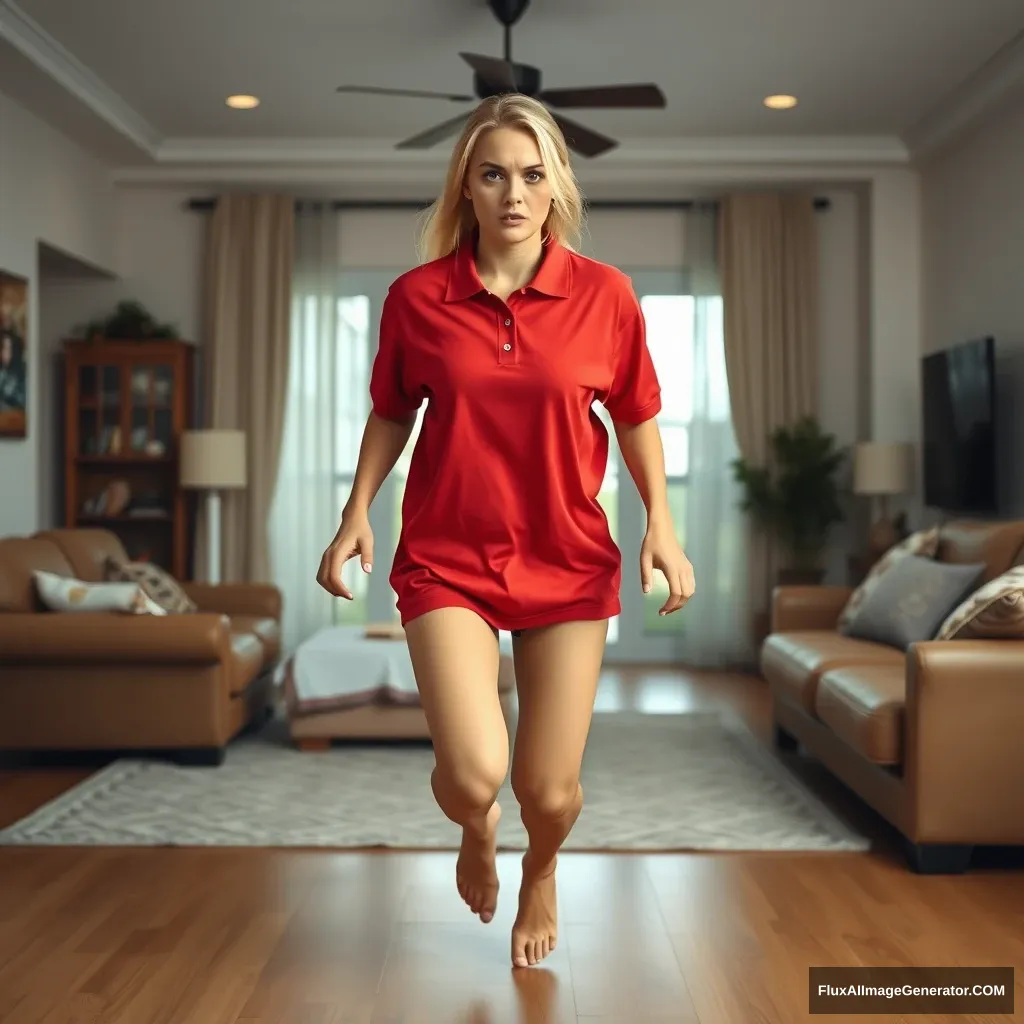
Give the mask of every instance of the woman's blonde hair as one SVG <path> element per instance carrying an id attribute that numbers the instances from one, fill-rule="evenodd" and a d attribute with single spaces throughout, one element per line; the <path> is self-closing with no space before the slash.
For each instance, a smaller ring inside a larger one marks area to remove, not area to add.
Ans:
<path id="1" fill-rule="evenodd" d="M 486 99 L 472 112 L 452 152 L 442 193 L 425 213 L 418 246 L 421 258 L 428 261 L 447 255 L 475 228 L 476 220 L 471 202 L 463 191 L 468 164 L 476 144 L 483 133 L 496 127 L 527 130 L 536 140 L 551 187 L 552 204 L 542 232 L 569 248 L 573 247 L 581 231 L 584 215 L 584 199 L 570 162 L 569 153 L 563 134 L 545 106 L 538 101 L 519 93 L 509 93 Z"/>

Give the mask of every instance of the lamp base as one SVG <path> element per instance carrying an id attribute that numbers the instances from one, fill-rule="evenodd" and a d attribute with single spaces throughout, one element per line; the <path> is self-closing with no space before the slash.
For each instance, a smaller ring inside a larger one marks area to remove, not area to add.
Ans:
<path id="1" fill-rule="evenodd" d="M 207 578 L 209 583 L 218 585 L 221 581 L 221 497 L 218 490 L 209 490 L 206 495 L 207 529 Z"/>
<path id="2" fill-rule="evenodd" d="M 868 536 L 868 554 L 873 564 L 900 541 L 899 533 L 893 521 L 887 517 L 883 516 L 871 526 Z"/>

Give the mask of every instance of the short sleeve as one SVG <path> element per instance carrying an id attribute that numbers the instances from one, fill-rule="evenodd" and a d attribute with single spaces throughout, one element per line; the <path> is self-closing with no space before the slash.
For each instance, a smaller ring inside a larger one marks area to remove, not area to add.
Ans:
<path id="1" fill-rule="evenodd" d="M 410 382 L 407 343 L 403 333 L 399 307 L 399 299 L 393 291 L 389 291 L 383 303 L 380 325 L 378 346 L 371 371 L 369 388 L 373 412 L 381 418 L 399 421 L 405 421 L 419 409 L 423 399 L 415 396 L 415 390 Z"/>
<path id="2" fill-rule="evenodd" d="M 616 345 L 613 351 L 612 384 L 603 403 L 612 421 L 635 425 L 654 417 L 662 408 L 660 385 L 647 343 L 645 318 L 640 304 L 632 287 L 627 280 L 620 306 L 615 339 Z"/>

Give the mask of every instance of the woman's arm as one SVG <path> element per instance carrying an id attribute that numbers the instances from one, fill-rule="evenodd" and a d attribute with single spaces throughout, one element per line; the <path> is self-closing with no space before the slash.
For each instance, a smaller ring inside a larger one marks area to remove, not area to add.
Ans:
<path id="1" fill-rule="evenodd" d="M 383 418 L 371 411 L 364 429 L 351 492 L 343 510 L 343 520 L 354 515 L 367 515 L 371 504 L 383 483 L 405 449 L 415 424 L 415 413 L 402 421 Z"/>
<path id="2" fill-rule="evenodd" d="M 354 595 L 343 583 L 342 572 L 345 562 L 359 553 L 364 572 L 371 572 L 373 557 L 373 538 L 369 520 L 370 505 L 407 444 L 415 424 L 415 413 L 402 420 L 387 419 L 371 412 L 364 429 L 351 493 L 344 507 L 338 531 L 323 555 L 317 575 L 317 582 L 333 595 L 352 600 Z"/>
<path id="3" fill-rule="evenodd" d="M 656 419 L 652 418 L 638 424 L 614 423 L 615 432 L 623 458 L 647 511 L 649 525 L 655 522 L 667 520 L 671 529 L 670 515 L 667 498 L 667 484 L 662 440 Z"/>
<path id="4" fill-rule="evenodd" d="M 658 612 L 663 616 L 681 608 L 695 592 L 693 568 L 683 552 L 677 538 L 668 503 L 663 445 L 656 419 L 652 417 L 638 424 L 614 423 L 616 435 L 624 461 L 647 511 L 648 525 L 641 551 L 640 568 L 643 593 L 651 591 L 654 568 L 662 572 L 669 586 L 670 597 Z"/>

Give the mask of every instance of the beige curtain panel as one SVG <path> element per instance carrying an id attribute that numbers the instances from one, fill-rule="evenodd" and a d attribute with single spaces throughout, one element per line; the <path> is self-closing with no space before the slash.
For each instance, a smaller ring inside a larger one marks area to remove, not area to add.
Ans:
<path id="1" fill-rule="evenodd" d="M 268 522 L 282 442 L 289 355 L 294 237 L 294 199 L 288 195 L 226 195 L 219 197 L 208 227 L 205 276 L 204 387 L 203 425 L 211 428 L 242 430 L 246 437 L 246 488 L 222 493 L 221 576 L 225 582 L 260 582 L 270 580 Z M 195 551 L 197 579 L 206 577 L 206 524 L 200 501 Z"/>
<path id="2" fill-rule="evenodd" d="M 721 204 L 719 229 L 726 363 L 732 412 L 740 455 L 754 465 L 764 466 L 769 455 L 769 440 L 774 429 L 807 415 L 818 415 L 818 230 L 812 195 L 800 192 L 772 194 L 745 193 L 728 195 Z M 767 611 L 779 564 L 779 554 L 771 539 L 752 532 L 750 540 L 751 603 L 754 613 Z"/>

